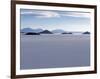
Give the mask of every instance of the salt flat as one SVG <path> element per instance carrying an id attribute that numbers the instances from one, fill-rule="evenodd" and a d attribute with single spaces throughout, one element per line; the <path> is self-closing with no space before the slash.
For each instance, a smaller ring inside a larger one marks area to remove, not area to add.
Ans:
<path id="1" fill-rule="evenodd" d="M 68 67 L 72 67 L 89 66 L 90 64 L 90 35 L 70 35 L 66 34 L 56 35 L 50 34 L 52 35 L 48 34 L 50 35 L 21 35 L 21 44 L 20 61 L 20 68 L 23 69 L 32 69 L 49 68 L 55 68 Z"/>

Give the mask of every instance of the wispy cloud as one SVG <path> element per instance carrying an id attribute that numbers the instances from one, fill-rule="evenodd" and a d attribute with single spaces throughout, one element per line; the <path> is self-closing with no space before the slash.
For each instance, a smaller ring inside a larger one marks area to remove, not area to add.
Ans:
<path id="1" fill-rule="evenodd" d="M 23 15 L 28 15 L 26 14 L 30 15 L 28 14 L 32 15 L 35 15 L 35 17 L 40 18 L 47 18 L 60 17 L 59 13 L 52 11 L 25 11 L 20 13 Z"/>
<path id="2" fill-rule="evenodd" d="M 89 18 L 90 17 L 90 13 L 88 12 L 79 12 L 69 11 L 65 11 L 67 12 L 63 11 L 62 12 L 60 11 L 48 11 L 42 10 L 44 11 L 38 10 L 25 10 L 20 12 L 22 13 L 20 14 L 25 15 L 33 15 L 38 18 L 57 18 L 63 16 L 67 17 L 65 16 L 75 17 L 80 17 Z"/>
<path id="3" fill-rule="evenodd" d="M 40 12 L 39 12 L 37 17 L 40 18 L 51 18 L 56 17 L 60 17 L 59 13 L 51 11 L 42 11 Z"/>
<path id="4" fill-rule="evenodd" d="M 90 13 L 86 12 L 66 12 L 62 14 L 62 16 L 66 16 L 77 17 L 83 17 L 81 18 L 85 17 L 83 18 L 89 18 L 90 17 Z"/>
<path id="5" fill-rule="evenodd" d="M 21 15 L 33 14 L 33 12 L 31 11 L 21 11 Z"/>

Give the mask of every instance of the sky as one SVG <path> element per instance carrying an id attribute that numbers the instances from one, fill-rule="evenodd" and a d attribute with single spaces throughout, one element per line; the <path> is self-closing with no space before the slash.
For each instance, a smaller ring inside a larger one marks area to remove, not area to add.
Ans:
<path id="1" fill-rule="evenodd" d="M 37 28 L 41 29 L 39 28 L 46 30 L 50 30 L 61 29 L 67 31 L 82 31 L 82 32 L 86 31 L 90 31 L 90 13 L 88 12 L 70 11 L 66 11 L 50 10 L 44 10 L 28 9 L 20 9 L 20 15 L 21 29 L 26 28 L 39 29 Z"/>

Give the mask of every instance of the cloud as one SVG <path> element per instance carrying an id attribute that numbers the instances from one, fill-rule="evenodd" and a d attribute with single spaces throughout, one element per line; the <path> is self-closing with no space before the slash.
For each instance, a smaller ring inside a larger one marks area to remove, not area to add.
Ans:
<path id="1" fill-rule="evenodd" d="M 86 12 L 66 12 L 61 15 L 63 16 L 67 16 L 76 17 L 89 18 L 90 17 L 90 13 Z"/>
<path id="2" fill-rule="evenodd" d="M 31 11 L 21 11 L 21 15 L 33 14 L 33 12 Z"/>
<path id="3" fill-rule="evenodd" d="M 42 10 L 44 11 L 40 10 L 25 10 L 20 12 L 22 13 L 20 14 L 25 15 L 32 15 L 36 17 L 37 18 L 57 18 L 63 16 L 68 17 L 66 16 L 75 17 L 80 18 L 78 17 L 82 18 L 80 17 L 85 18 L 89 18 L 90 17 L 90 13 L 88 12 L 84 12 L 70 11 L 50 11 Z"/>
<path id="4" fill-rule="evenodd" d="M 40 12 L 39 12 L 37 17 L 40 18 L 51 18 L 56 17 L 60 17 L 59 13 L 51 11 L 42 11 Z"/>
<path id="5" fill-rule="evenodd" d="M 32 14 L 30 15 L 35 15 L 35 17 L 40 18 L 49 18 L 60 17 L 59 13 L 52 11 L 25 11 L 20 13 L 23 15 L 27 15 Z"/>

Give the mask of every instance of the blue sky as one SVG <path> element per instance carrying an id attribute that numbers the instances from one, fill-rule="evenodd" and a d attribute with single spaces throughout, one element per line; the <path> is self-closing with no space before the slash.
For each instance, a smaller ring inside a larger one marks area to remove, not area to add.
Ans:
<path id="1" fill-rule="evenodd" d="M 88 12 L 82 12 L 68 11 L 64 11 L 48 10 L 43 10 L 27 9 L 22 9 L 20 10 L 21 20 L 21 29 L 24 28 L 31 28 L 35 29 L 40 28 L 46 30 L 44 29 L 50 30 L 61 29 L 67 31 L 83 31 L 81 32 L 86 31 L 90 31 L 90 13 Z"/>

